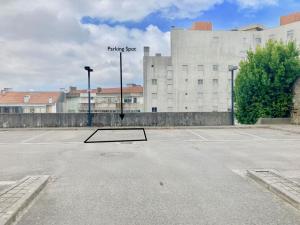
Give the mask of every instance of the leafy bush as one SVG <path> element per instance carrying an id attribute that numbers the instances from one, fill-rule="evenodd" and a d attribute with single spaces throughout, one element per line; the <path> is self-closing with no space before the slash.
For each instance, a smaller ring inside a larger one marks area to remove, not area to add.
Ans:
<path id="1" fill-rule="evenodd" d="M 258 47 L 255 52 L 249 50 L 247 60 L 240 62 L 240 69 L 237 77 L 235 81 L 235 98 L 236 116 L 239 122 L 243 124 L 253 124 L 257 122 L 258 118 L 263 117 L 272 118 L 289 117 L 293 103 L 293 85 L 300 75 L 300 68 L 299 51 L 294 42 L 290 42 L 287 44 L 275 41 L 269 41 L 265 47 Z"/>

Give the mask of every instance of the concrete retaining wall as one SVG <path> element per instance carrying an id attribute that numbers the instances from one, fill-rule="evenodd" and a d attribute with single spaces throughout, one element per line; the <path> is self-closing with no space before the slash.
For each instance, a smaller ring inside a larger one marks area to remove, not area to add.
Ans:
<path id="1" fill-rule="evenodd" d="M 93 114 L 93 126 L 100 127 L 134 126 L 206 126 L 212 126 L 231 125 L 231 114 L 226 112 L 191 112 L 183 113 L 177 112 L 179 113 L 131 113 L 125 114 L 125 119 L 121 122 L 119 114 L 115 113 L 97 113 Z M 0 128 L 17 128 L 56 127 L 83 127 L 87 126 L 87 114 L 79 113 L 56 113 L 51 114 L 0 114 Z"/>
<path id="2" fill-rule="evenodd" d="M 256 124 L 270 124 L 268 125 L 277 124 L 291 124 L 291 118 L 259 118 Z"/>

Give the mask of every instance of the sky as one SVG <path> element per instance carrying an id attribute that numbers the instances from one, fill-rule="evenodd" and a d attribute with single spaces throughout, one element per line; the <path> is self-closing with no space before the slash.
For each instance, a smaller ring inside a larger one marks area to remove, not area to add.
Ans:
<path id="1" fill-rule="evenodd" d="M 124 46 L 134 47 L 138 51 L 131 53 L 125 53 L 123 61 L 124 77 L 123 83 L 130 83 L 143 84 L 143 46 L 150 46 L 150 54 L 161 53 L 165 55 L 170 55 L 170 26 L 190 28 L 194 21 L 212 21 L 214 30 L 227 30 L 251 24 L 262 24 L 269 28 L 279 26 L 279 20 L 280 16 L 300 11 L 300 0 L 149 0 L 145 1 L 139 0 L 13 0 L 0 0 L 0 89 L 7 88 L 12 88 L 17 91 L 43 91 L 67 89 L 71 86 L 82 88 L 87 88 L 87 73 L 83 67 L 87 65 L 95 69 L 91 76 L 92 87 L 114 87 L 119 86 L 119 57 L 117 53 L 107 51 L 107 47 Z"/>

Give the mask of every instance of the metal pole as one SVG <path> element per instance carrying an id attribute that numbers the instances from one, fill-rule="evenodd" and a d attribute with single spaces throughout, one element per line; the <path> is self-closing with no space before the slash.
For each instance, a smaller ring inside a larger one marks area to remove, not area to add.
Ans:
<path id="1" fill-rule="evenodd" d="M 92 126 L 91 109 L 91 98 L 90 94 L 91 96 L 90 89 L 90 70 L 88 70 L 88 126 L 92 127 L 90 126 Z"/>
<path id="2" fill-rule="evenodd" d="M 231 113 L 232 125 L 236 124 L 234 122 L 234 70 L 231 70 Z"/>

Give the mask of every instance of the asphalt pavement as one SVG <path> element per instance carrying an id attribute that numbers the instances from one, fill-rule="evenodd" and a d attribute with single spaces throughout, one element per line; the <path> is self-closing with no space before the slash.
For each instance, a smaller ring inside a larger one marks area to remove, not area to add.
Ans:
<path id="1" fill-rule="evenodd" d="M 94 130 L 11 130 L 0 133 L 0 181 L 4 182 L 14 181 L 26 176 L 49 174 L 53 178 L 33 205 L 21 219 L 17 225 L 100 225 L 166 225 L 192 224 L 217 225 L 293 225 L 300 224 L 300 211 L 294 208 L 245 176 L 246 170 L 251 169 L 266 168 L 275 169 L 291 175 L 297 180 L 300 173 L 300 134 L 292 132 L 262 128 L 251 128 L 247 129 L 164 129 L 146 130 L 148 142 L 137 142 L 84 144 L 83 142 Z M 132 137 L 136 134 L 121 134 L 122 138 Z"/>

